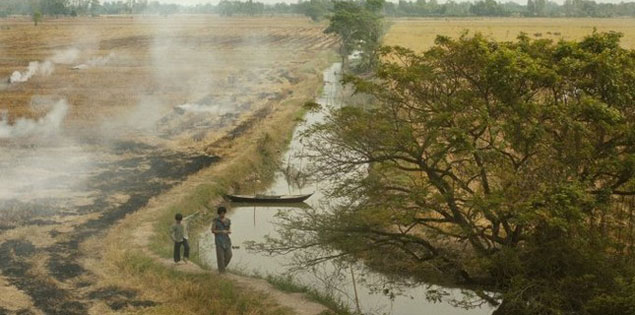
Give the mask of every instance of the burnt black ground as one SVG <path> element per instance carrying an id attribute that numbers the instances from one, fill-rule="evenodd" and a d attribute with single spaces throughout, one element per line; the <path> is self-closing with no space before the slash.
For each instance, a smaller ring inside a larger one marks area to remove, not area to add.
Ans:
<path id="1" fill-rule="evenodd" d="M 88 238 L 102 233 L 127 215 L 145 206 L 150 199 L 166 191 L 192 174 L 218 161 L 219 157 L 171 151 L 132 141 L 123 141 L 112 144 L 108 150 L 124 157 L 111 162 L 102 162 L 99 166 L 100 171 L 87 181 L 84 188 L 93 195 L 92 204 L 70 208 L 61 206 L 65 203 L 54 200 L 23 202 L 15 200 L 0 200 L 0 213 L 4 217 L 11 217 L 10 223 L 2 226 L 4 230 L 26 225 L 57 226 L 58 222 L 50 217 L 61 214 L 70 215 L 94 214 L 99 213 L 97 217 L 76 225 L 72 231 L 64 233 L 54 229 L 49 233 L 55 240 L 53 245 L 42 248 L 38 248 L 26 240 L 7 240 L 0 244 L 0 270 L 9 283 L 31 296 L 35 307 L 47 314 L 85 314 L 93 301 L 102 300 L 114 310 L 120 310 L 126 307 L 145 307 L 155 305 L 154 301 L 136 300 L 136 292 L 118 288 L 111 288 L 84 293 L 79 289 L 92 285 L 84 280 L 78 281 L 78 277 L 88 272 L 79 263 L 80 254 L 79 245 Z M 36 254 L 45 253 L 48 259 L 45 265 L 49 273 L 57 282 L 31 275 L 29 271 L 34 267 L 33 258 Z M 115 203 L 110 197 L 115 194 L 128 196 L 127 200 Z M 0 314 L 9 310 L 0 308 Z M 62 288 L 58 282 L 68 284 Z"/>

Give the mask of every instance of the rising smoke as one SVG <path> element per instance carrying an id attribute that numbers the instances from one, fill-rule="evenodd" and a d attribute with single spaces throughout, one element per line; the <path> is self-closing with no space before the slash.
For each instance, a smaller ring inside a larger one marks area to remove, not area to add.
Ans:
<path id="1" fill-rule="evenodd" d="M 40 138 L 56 135 L 59 131 L 69 108 L 69 106 L 66 100 L 60 100 L 51 106 L 50 110 L 44 117 L 37 119 L 18 118 L 13 124 L 10 124 L 6 112 L 0 114 L 0 139 L 5 138 L 16 138 L 36 136 Z"/>
<path id="2" fill-rule="evenodd" d="M 80 54 L 80 53 L 79 49 L 75 48 L 71 48 L 66 50 L 56 52 L 50 59 L 53 63 L 58 64 L 63 64 L 67 65 L 72 63 L 76 61 Z"/>
<path id="3" fill-rule="evenodd" d="M 167 23 L 159 23 L 151 48 L 151 53 L 154 75 L 157 85 L 163 86 L 162 90 L 178 89 L 186 92 L 187 98 L 182 102 L 170 104 L 175 112 L 201 116 L 205 115 L 212 119 L 229 114 L 235 114 L 245 109 L 238 108 L 241 104 L 234 99 L 229 98 L 225 93 L 226 89 L 235 89 L 235 85 L 244 85 L 240 94 L 245 95 L 250 94 L 251 80 L 258 80 L 258 75 L 253 75 L 262 67 L 269 67 L 278 56 L 274 52 L 265 39 L 268 33 L 264 30 L 260 31 L 254 30 L 247 35 L 239 38 L 239 43 L 233 45 L 231 49 L 223 48 L 211 50 L 199 50 L 183 45 L 182 38 L 188 37 L 179 37 L 175 30 L 186 29 L 188 21 L 184 19 L 172 19 Z M 219 75 L 238 63 L 242 63 L 239 67 L 247 70 L 234 77 Z M 175 117 L 180 120 L 188 117 Z"/>
<path id="4" fill-rule="evenodd" d="M 207 113 L 221 116 L 227 114 L 236 112 L 236 110 L 231 106 L 227 104 L 218 103 L 207 105 L 205 104 L 188 103 L 176 106 L 176 110 L 181 110 L 186 112 L 199 113 Z"/>
<path id="5" fill-rule="evenodd" d="M 215 49 L 201 49 L 187 39 L 192 37 L 185 32 L 191 29 L 188 19 L 172 18 L 153 25 L 158 28 L 153 31 L 148 53 L 149 60 L 130 58 L 130 64 L 139 66 L 142 72 L 146 66 L 152 71 L 151 82 L 130 80 L 129 84 L 138 88 L 137 92 L 121 98 L 125 102 L 131 99 L 138 106 L 120 111 L 114 109 L 109 116 L 100 121 L 94 121 L 89 125 L 82 125 L 81 136 L 76 134 L 74 129 L 64 129 L 64 122 L 70 107 L 69 103 L 63 100 L 51 102 L 43 116 L 37 119 L 19 118 L 10 119 L 6 113 L 0 117 L 0 200 L 10 198 L 23 199 L 38 195 L 45 198 L 53 194 L 70 196 L 79 192 L 71 187 L 80 187 L 89 174 L 94 174 L 103 160 L 122 158 L 100 145 L 125 141 L 150 143 L 157 146 L 165 144 L 164 139 L 173 139 L 171 135 L 197 134 L 201 131 L 213 130 L 215 118 L 248 109 L 242 100 L 238 101 L 231 95 L 240 90 L 238 97 L 250 94 L 250 81 L 259 79 L 259 71 L 264 67 L 269 67 L 276 56 L 268 54 L 271 47 L 260 41 L 260 35 L 242 38 L 241 44 Z M 92 39 L 100 34 L 84 34 L 79 32 L 73 44 L 76 48 L 60 51 L 42 61 L 32 61 L 26 69 L 14 73 L 9 80 L 11 84 L 23 83 L 36 76 L 55 75 L 55 66 L 67 65 L 78 70 L 108 65 L 115 57 L 114 53 L 97 57 L 87 58 L 102 47 Z M 104 92 L 90 89 L 86 91 L 87 106 L 101 106 L 89 93 L 108 93 L 108 86 Z M 125 61 L 127 50 L 119 50 L 116 57 Z M 33 112 L 42 112 L 42 108 L 35 108 Z M 144 28 L 148 21 L 140 20 Z"/>
<path id="6" fill-rule="evenodd" d="M 34 111 L 39 111 L 48 107 L 48 111 L 43 117 L 36 119 L 18 118 L 10 124 L 6 112 L 0 115 L 0 141 L 3 145 L 0 151 L 0 201 L 14 199 L 23 202 L 34 200 L 54 198 L 61 196 L 68 198 L 82 193 L 81 186 L 84 181 L 95 168 L 94 157 L 81 145 L 77 143 L 63 132 L 63 124 L 70 107 L 65 99 L 51 101 L 47 105 L 42 102 L 32 105 Z"/>
<path id="7" fill-rule="evenodd" d="M 13 72 L 9 79 L 9 83 L 20 83 L 25 82 L 32 78 L 35 75 L 50 76 L 54 71 L 54 64 L 69 64 L 75 61 L 78 57 L 80 53 L 78 49 L 74 48 L 56 52 L 52 57 L 42 62 L 36 61 L 30 62 L 25 72 L 15 71 Z"/>
<path id="8" fill-rule="evenodd" d="M 80 70 L 87 69 L 93 67 L 105 66 L 115 55 L 114 53 L 111 53 L 105 56 L 100 56 L 94 57 L 90 59 L 84 63 L 74 66 L 72 69 L 76 70 Z"/>
<path id="9" fill-rule="evenodd" d="M 9 83 L 19 83 L 28 81 L 30 78 L 36 74 L 47 76 L 53 72 L 54 68 L 53 64 L 49 61 L 45 61 L 41 63 L 37 61 L 32 61 L 27 68 L 27 70 L 23 72 L 17 71 L 13 72 L 9 79 Z"/>
<path id="10" fill-rule="evenodd" d="M 72 139 L 64 134 L 64 122 L 71 106 L 64 97 L 33 95 L 30 107 L 31 113 L 45 113 L 38 118 L 18 117 L 10 120 L 7 111 L 0 112 L 0 142 L 3 146 L 0 150 L 0 201 L 13 199 L 23 201 L 52 198 L 59 196 L 69 197 L 78 193 L 80 185 L 94 167 L 94 160 L 89 153 Z M 54 73 L 55 65 L 66 65 L 72 63 L 79 57 L 80 50 L 73 48 L 68 50 L 58 51 L 43 61 L 32 61 L 24 72 L 16 71 L 9 77 L 9 84 L 26 82 L 34 76 L 49 76 Z"/>

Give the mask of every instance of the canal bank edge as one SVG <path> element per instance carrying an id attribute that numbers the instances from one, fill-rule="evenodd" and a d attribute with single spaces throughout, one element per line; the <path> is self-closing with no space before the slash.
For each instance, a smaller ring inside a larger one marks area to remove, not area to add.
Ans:
<path id="1" fill-rule="evenodd" d="M 318 59 L 307 63 L 305 80 L 299 83 L 290 96 L 268 110 L 256 111 L 244 119 L 231 130 L 225 130 L 208 149 L 208 153 L 223 157 L 221 162 L 192 176 L 169 192 L 151 200 L 146 207 L 131 215 L 111 229 L 106 238 L 89 240 L 84 246 L 88 252 L 102 246 L 104 259 L 100 262 L 92 262 L 95 272 L 101 273 L 103 286 L 132 285 L 150 298 L 166 303 L 143 310 L 143 313 L 161 314 L 177 311 L 189 313 L 200 311 L 205 312 L 214 311 L 208 307 L 222 307 L 231 313 L 242 313 L 250 311 L 262 314 L 290 314 L 290 309 L 279 306 L 262 292 L 236 284 L 237 281 L 210 274 L 202 277 L 195 272 L 198 267 L 191 265 L 185 268 L 168 265 L 172 245 L 166 232 L 173 219 L 174 213 L 180 212 L 186 215 L 196 214 L 191 221 L 190 239 L 192 244 L 192 260 L 198 264 L 197 237 L 201 229 L 205 229 L 213 214 L 214 205 L 221 202 L 223 194 L 242 185 L 253 185 L 247 180 L 256 173 L 260 180 L 258 187 L 265 187 L 271 180 L 278 162 L 290 140 L 293 130 L 305 111 L 302 105 L 318 96 L 322 86 L 322 70 L 338 57 L 331 52 Z M 214 288 L 223 288 L 224 300 L 214 296 Z M 171 286 L 170 292 L 161 292 L 162 285 Z M 210 304 L 209 300 L 219 300 Z"/>

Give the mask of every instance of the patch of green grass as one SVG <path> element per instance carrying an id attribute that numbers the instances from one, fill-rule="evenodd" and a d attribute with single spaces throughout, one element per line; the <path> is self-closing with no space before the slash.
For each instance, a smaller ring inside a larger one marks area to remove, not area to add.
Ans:
<path id="1" fill-rule="evenodd" d="M 264 279 L 278 289 L 285 292 L 298 293 L 303 293 L 307 291 L 307 287 L 301 286 L 294 282 L 292 276 L 279 276 L 267 275 Z"/>
<path id="2" fill-rule="evenodd" d="M 305 295 L 311 300 L 326 306 L 336 314 L 349 315 L 353 314 L 345 303 L 335 296 L 331 294 L 325 294 L 313 288 L 295 282 L 291 276 L 281 276 L 267 275 L 264 279 L 271 284 L 277 289 L 285 292 L 296 293 L 302 293 Z"/>
<path id="3" fill-rule="evenodd" d="M 266 280 L 269 283 L 278 290 L 290 293 L 302 293 L 310 300 L 326 306 L 329 310 L 322 313 L 323 314 L 354 315 L 346 304 L 337 297 L 331 294 L 322 293 L 315 289 L 308 286 L 297 283 L 291 276 L 275 275 L 263 275 L 258 272 L 247 272 L 243 270 L 237 270 L 233 269 L 232 273 L 242 276 Z"/>

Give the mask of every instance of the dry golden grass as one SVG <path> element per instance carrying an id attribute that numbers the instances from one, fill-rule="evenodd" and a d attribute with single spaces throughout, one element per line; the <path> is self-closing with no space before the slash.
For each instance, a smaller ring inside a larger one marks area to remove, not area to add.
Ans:
<path id="1" fill-rule="evenodd" d="M 47 19 L 36 28 L 28 18 L 0 19 L 0 79 L 5 82 L 14 71 L 24 71 L 31 61 L 44 61 L 60 52 L 73 48 L 79 50 L 80 56 L 72 64 L 56 64 L 54 74 L 49 76 L 34 76 L 29 82 L 7 85 L 3 93 L 0 109 L 8 109 L 10 118 L 41 115 L 29 106 L 35 96 L 54 96 L 66 98 L 72 107 L 67 122 L 73 125 L 83 125 L 128 110 L 148 96 L 158 100 L 165 106 L 156 110 L 167 112 L 171 107 L 211 95 L 236 95 L 236 104 L 258 103 L 262 92 L 289 90 L 292 86 L 281 84 L 287 71 L 292 73 L 309 59 L 315 58 L 317 53 L 334 45 L 335 39 L 322 34 L 323 26 L 301 18 L 227 18 L 195 15 L 191 16 L 157 17 L 115 17 Z M 78 71 L 71 68 L 93 57 L 103 57 L 113 53 L 112 60 L 103 66 Z"/>
<path id="2" fill-rule="evenodd" d="M 571 18 L 443 18 L 419 18 L 417 19 L 392 19 L 388 20 L 391 26 L 384 39 L 384 45 L 400 45 L 418 51 L 424 50 L 432 46 L 437 35 L 443 35 L 455 37 L 459 36 L 463 31 L 467 30 L 471 33 L 478 32 L 497 40 L 513 40 L 522 32 L 526 32 L 531 38 L 546 38 L 556 40 L 563 39 L 568 40 L 579 39 L 593 32 L 594 27 L 599 31 L 614 31 L 623 32 L 622 45 L 627 48 L 635 49 L 635 19 L 617 18 L 613 19 Z M 535 37 L 537 33 L 541 33 L 541 37 Z"/>
<path id="3" fill-rule="evenodd" d="M 12 286 L 8 284 L 4 277 L 0 276 L 0 304 L 4 308 L 10 310 L 16 311 L 21 309 L 26 306 L 31 308 L 32 304 L 31 297 Z"/>
<path id="4" fill-rule="evenodd" d="M 99 266 L 100 270 L 104 272 L 99 283 L 101 288 L 116 287 L 141 292 L 138 298 L 154 301 L 157 305 L 138 310 L 128 309 L 129 313 L 145 314 L 289 314 L 289 311 L 277 305 L 276 301 L 267 297 L 266 293 L 260 292 L 237 286 L 231 281 L 215 274 L 181 272 L 175 268 L 168 267 L 147 256 L 135 246 L 124 249 L 111 243 L 107 246 L 105 258 L 105 268 L 102 261 Z M 93 313 L 101 312 L 115 313 L 107 307 L 97 303 L 92 308 Z M 125 237 L 130 235 L 124 232 L 120 236 L 108 237 L 109 241 L 129 242 Z M 117 228 L 115 231 L 123 232 Z"/>

